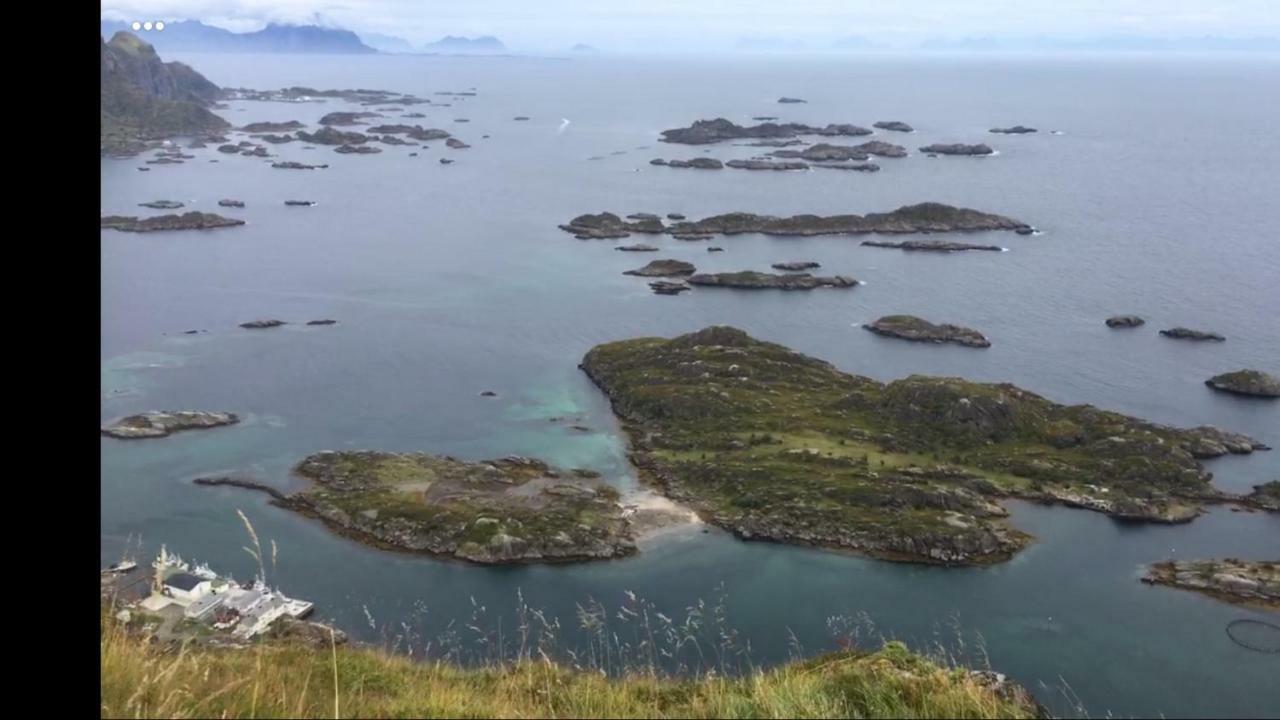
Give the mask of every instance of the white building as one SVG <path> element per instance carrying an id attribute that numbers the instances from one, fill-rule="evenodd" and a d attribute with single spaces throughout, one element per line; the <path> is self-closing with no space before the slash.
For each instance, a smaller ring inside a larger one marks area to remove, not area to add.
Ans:
<path id="1" fill-rule="evenodd" d="M 164 579 L 164 588 L 175 601 L 184 606 L 210 593 L 212 589 L 212 584 L 210 580 L 205 580 L 186 572 L 177 572 Z"/>

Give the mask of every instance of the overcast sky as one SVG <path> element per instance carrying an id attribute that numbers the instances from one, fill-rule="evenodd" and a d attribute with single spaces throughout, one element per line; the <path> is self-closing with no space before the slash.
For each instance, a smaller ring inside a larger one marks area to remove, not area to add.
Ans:
<path id="1" fill-rule="evenodd" d="M 309 23 L 398 36 L 417 44 L 447 35 L 496 35 L 514 50 L 561 49 L 580 41 L 611 50 L 730 48 L 745 38 L 777 39 L 821 48 L 842 37 L 860 36 L 894 45 L 910 45 L 929 38 L 1047 35 L 1077 37 L 1125 34 L 1161 37 L 1205 36 L 1248 37 L 1280 35 L 1280 0 L 844 0 L 507 0 L 108 0 L 102 4 L 103 17 L 122 20 L 195 19 L 237 31 L 254 30 L 269 22 Z"/>

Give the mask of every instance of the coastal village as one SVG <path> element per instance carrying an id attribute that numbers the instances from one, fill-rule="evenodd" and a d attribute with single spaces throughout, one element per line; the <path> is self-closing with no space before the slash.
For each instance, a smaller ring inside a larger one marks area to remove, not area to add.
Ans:
<path id="1" fill-rule="evenodd" d="M 162 640 L 179 640 L 200 637 L 214 637 L 234 643 L 248 641 L 264 633 L 283 618 L 301 620 L 314 610 L 312 602 L 288 597 L 277 589 L 268 586 L 260 575 L 250 585 L 242 585 L 232 578 L 220 576 L 205 564 L 186 561 L 163 546 L 153 563 L 149 587 L 144 593 L 138 591 L 143 579 L 128 580 L 138 566 L 132 561 L 121 561 L 103 570 L 102 590 L 115 596 L 120 608 L 116 617 L 126 623 L 133 622 L 136 615 L 144 620 L 160 621 L 155 634 Z"/>

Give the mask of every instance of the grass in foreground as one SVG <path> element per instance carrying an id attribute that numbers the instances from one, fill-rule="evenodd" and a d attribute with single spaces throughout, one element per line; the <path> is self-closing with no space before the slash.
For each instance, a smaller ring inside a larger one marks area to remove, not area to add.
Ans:
<path id="1" fill-rule="evenodd" d="M 912 653 L 893 641 L 874 652 L 841 652 L 732 678 L 709 673 L 685 680 L 647 672 L 611 679 L 598 672 L 574 670 L 546 661 L 531 660 L 470 670 L 446 662 L 420 662 L 374 649 L 336 646 L 320 649 L 304 644 L 279 642 L 240 650 L 197 647 L 166 648 L 130 631 L 105 614 L 101 639 L 101 716 L 106 717 L 477 717 L 585 718 L 619 717 L 854 718 L 1035 718 L 1035 703 L 1017 691 L 998 693 L 965 669 L 948 667 Z"/>

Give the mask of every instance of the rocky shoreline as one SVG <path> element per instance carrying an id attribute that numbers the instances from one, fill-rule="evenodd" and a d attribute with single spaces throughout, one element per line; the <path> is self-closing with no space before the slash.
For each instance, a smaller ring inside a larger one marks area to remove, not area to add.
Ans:
<path id="1" fill-rule="evenodd" d="M 704 519 L 744 537 L 851 550 L 890 560 L 958 565 L 1005 561 L 1032 539 L 1005 524 L 1001 498 L 1021 498 L 1088 509 L 1131 521 L 1170 523 L 1193 521 L 1206 503 L 1245 501 L 1214 490 L 1198 459 L 1268 449 L 1251 438 L 1207 427 L 1186 429 L 1163 426 L 1087 406 L 1062 406 L 1011 385 L 914 376 L 886 384 L 841 372 L 826 363 L 750 337 L 738 329 L 718 326 L 670 339 L 646 338 L 602 344 L 588 352 L 579 366 L 607 396 L 632 444 L 631 458 L 645 480 L 669 497 L 694 507 Z"/>
<path id="2" fill-rule="evenodd" d="M 1252 561 L 1228 558 L 1213 560 L 1187 560 L 1159 562 L 1150 566 L 1142 581 L 1149 584 L 1164 585 L 1198 592 L 1234 604 L 1280 610 L 1280 561 Z"/>

